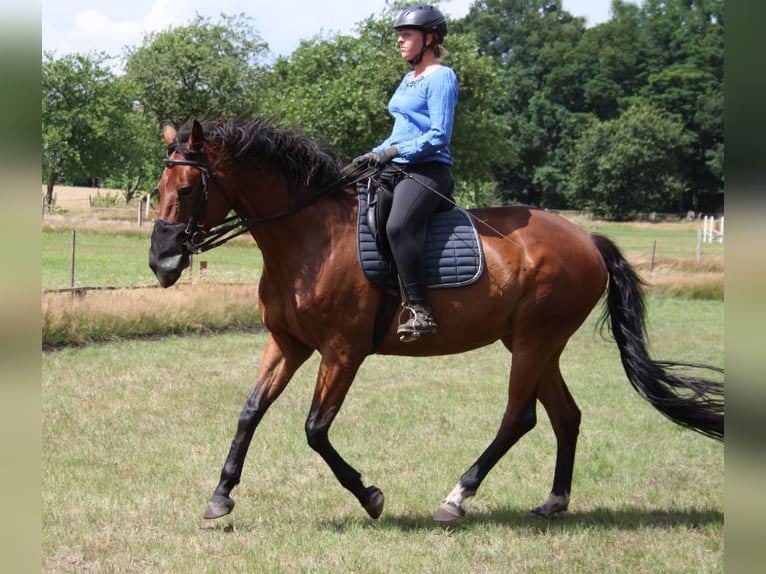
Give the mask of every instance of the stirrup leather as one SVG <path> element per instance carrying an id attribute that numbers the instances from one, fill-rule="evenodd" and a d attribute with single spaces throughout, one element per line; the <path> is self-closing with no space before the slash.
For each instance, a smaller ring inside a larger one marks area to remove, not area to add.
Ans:
<path id="1" fill-rule="evenodd" d="M 401 342 L 410 342 L 419 339 L 422 334 L 433 334 L 437 332 L 437 324 L 430 309 L 422 304 L 405 305 L 402 311 L 409 311 L 410 317 L 406 322 L 401 322 L 397 330 L 397 334 Z"/>

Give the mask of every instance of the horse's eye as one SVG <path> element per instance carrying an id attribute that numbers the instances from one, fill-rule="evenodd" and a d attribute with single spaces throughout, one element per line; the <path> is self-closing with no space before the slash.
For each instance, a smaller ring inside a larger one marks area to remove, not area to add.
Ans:
<path id="1" fill-rule="evenodd" d="M 188 198 L 192 193 L 194 189 L 191 185 L 187 187 L 183 187 L 178 189 L 178 196 L 181 198 Z"/>

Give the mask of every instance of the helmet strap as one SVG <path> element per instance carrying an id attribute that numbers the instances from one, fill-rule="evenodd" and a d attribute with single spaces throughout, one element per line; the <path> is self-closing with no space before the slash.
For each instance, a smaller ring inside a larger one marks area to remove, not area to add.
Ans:
<path id="1" fill-rule="evenodd" d="M 433 44 L 426 44 L 427 40 L 427 36 L 428 32 L 422 30 L 423 40 L 423 45 L 418 55 L 413 60 L 409 60 L 408 63 L 413 66 L 418 65 L 422 60 L 424 55 L 427 50 L 433 48 Z"/>

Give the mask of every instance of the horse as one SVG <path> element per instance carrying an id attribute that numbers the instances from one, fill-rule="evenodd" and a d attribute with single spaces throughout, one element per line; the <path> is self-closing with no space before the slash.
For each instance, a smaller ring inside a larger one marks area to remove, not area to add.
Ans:
<path id="1" fill-rule="evenodd" d="M 213 520 L 229 514 L 235 505 L 230 493 L 240 481 L 247 452 L 262 417 L 284 390 L 295 372 L 316 350 L 321 356 L 312 402 L 305 423 L 307 442 L 374 520 L 382 514 L 385 496 L 377 486 L 364 484 L 360 473 L 337 452 L 327 434 L 363 361 L 369 354 L 420 356 L 456 354 L 500 341 L 512 356 L 505 410 L 495 437 L 434 511 L 433 520 L 451 525 L 465 518 L 465 500 L 475 495 L 485 477 L 514 444 L 535 426 L 538 400 L 548 414 L 557 443 L 552 487 L 546 499 L 530 512 L 547 518 L 568 510 L 581 413 L 564 380 L 558 363 L 567 343 L 601 299 L 605 299 L 600 325 L 616 341 L 627 379 L 640 395 L 671 421 L 723 442 L 723 370 L 709 365 L 652 360 L 646 348 L 645 282 L 608 237 L 587 231 L 559 215 L 521 205 L 466 210 L 477 224 L 485 263 L 479 279 L 466 286 L 432 290 L 431 299 L 439 325 L 438 333 L 407 343 L 397 339 L 394 322 L 387 323 L 375 342 L 376 319 L 387 297 L 386 289 L 370 284 L 360 268 L 357 239 L 358 193 L 355 180 L 334 151 L 292 129 L 280 127 L 268 119 L 233 120 L 220 118 L 192 122 L 180 128 L 164 125 L 163 135 L 168 151 L 159 183 L 159 212 L 152 231 L 148 262 L 163 288 L 175 284 L 193 254 L 210 249 L 241 233 L 250 233 L 263 255 L 258 295 L 259 312 L 269 334 L 256 380 L 242 407 L 231 446 L 203 517 Z"/>

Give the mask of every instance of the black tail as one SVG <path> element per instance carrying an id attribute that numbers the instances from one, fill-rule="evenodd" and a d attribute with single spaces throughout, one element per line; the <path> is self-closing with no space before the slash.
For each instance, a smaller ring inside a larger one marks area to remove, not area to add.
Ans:
<path id="1" fill-rule="evenodd" d="M 712 371 L 723 375 L 723 369 L 701 364 L 655 361 L 650 358 L 645 343 L 646 328 L 645 319 L 644 282 L 624 257 L 617 246 L 605 236 L 593 233 L 593 240 L 606 263 L 609 274 L 609 285 L 601 324 L 608 323 L 611 334 L 617 343 L 625 371 L 631 383 L 638 393 L 671 420 L 707 436 L 723 441 L 724 435 L 724 382 L 696 376 L 683 375 L 678 372 L 681 368 Z"/>

